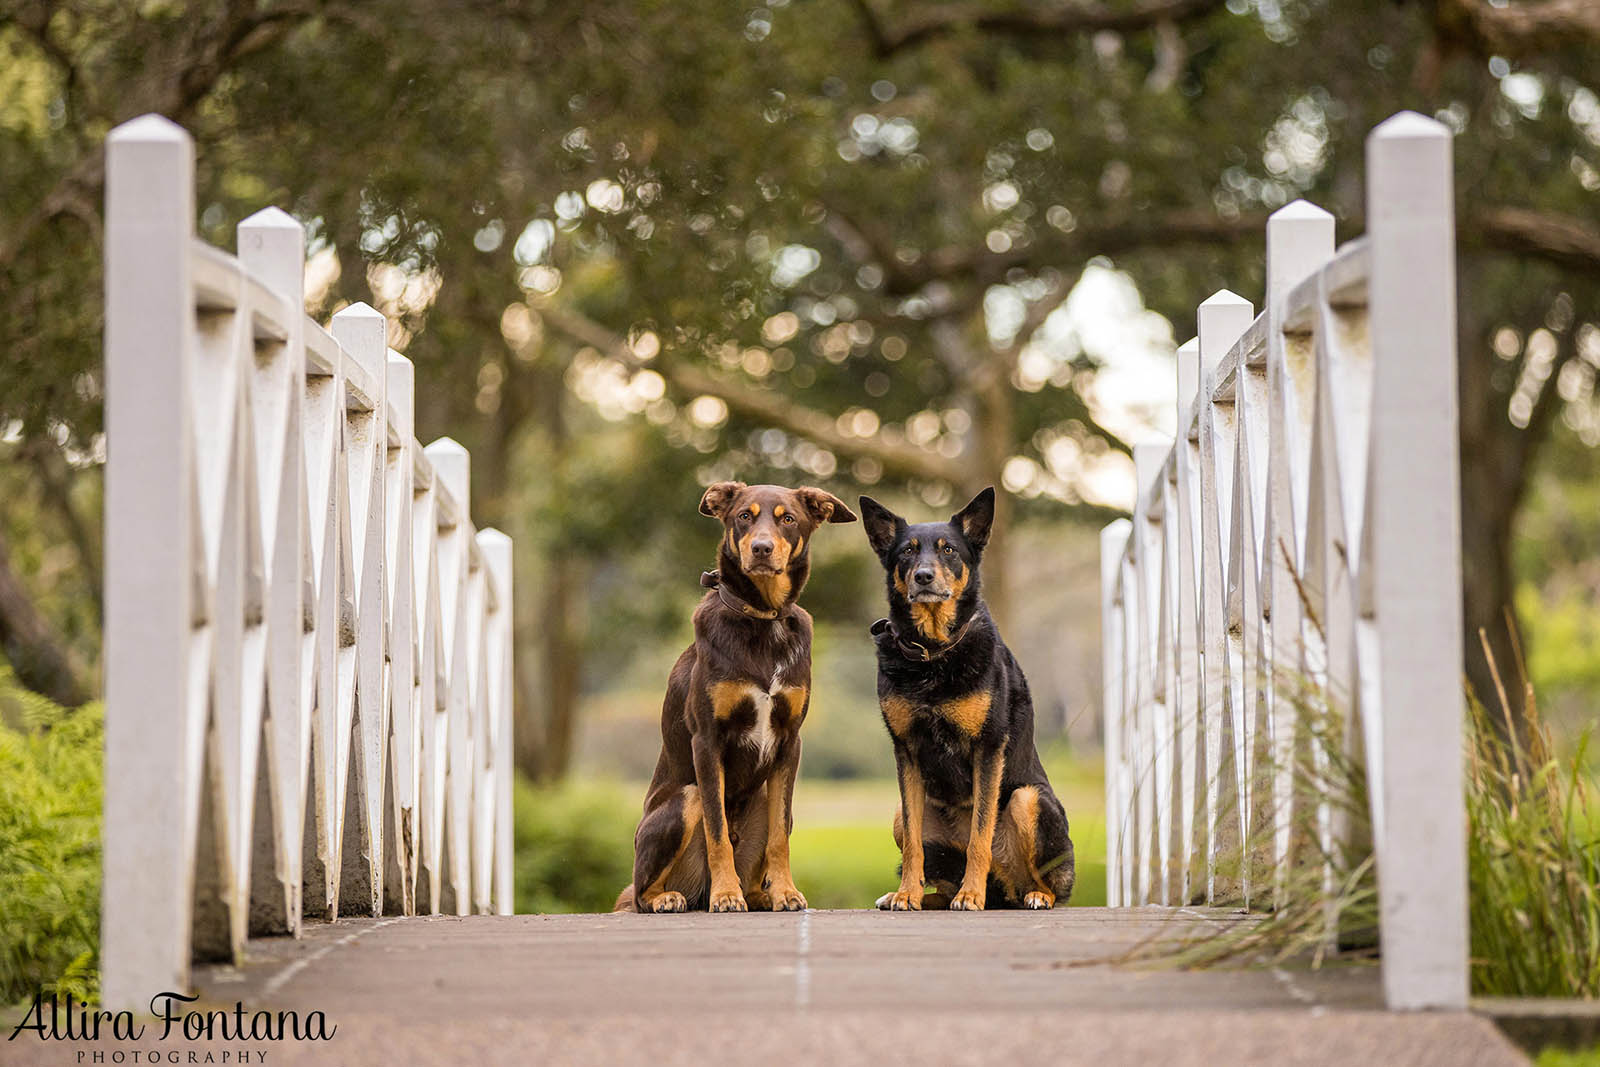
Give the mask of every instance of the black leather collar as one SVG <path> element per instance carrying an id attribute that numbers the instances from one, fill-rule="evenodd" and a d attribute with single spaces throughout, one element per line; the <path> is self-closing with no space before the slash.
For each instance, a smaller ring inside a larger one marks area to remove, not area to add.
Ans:
<path id="1" fill-rule="evenodd" d="M 978 615 L 976 610 L 949 641 L 941 645 L 931 648 L 926 644 L 906 638 L 888 617 L 874 621 L 869 630 L 875 637 L 887 632 L 904 655 L 913 660 L 927 662 L 942 657 L 953 649 L 966 635 Z"/>
<path id="2" fill-rule="evenodd" d="M 746 617 L 768 621 L 777 620 L 784 609 L 775 610 L 759 608 L 730 591 L 722 582 L 720 572 L 713 570 L 702 572 L 700 583 L 703 587 L 715 590 L 724 606 Z"/>

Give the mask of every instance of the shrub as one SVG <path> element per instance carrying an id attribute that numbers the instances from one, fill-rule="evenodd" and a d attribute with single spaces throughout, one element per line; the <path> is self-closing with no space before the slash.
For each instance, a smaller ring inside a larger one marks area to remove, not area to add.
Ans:
<path id="1" fill-rule="evenodd" d="M 13 682 L 9 670 L 0 669 L 0 843 L 0 1004 L 15 1003 L 43 988 L 89 999 L 97 995 L 100 869 L 100 828 L 103 720 L 97 703 L 70 712 L 22 690 Z M 4 724 L 4 719 L 21 724 L 19 729 Z"/>
<path id="2" fill-rule="evenodd" d="M 633 834 L 640 816 L 639 797 L 612 782 L 569 782 L 548 786 L 535 786 L 519 779 L 514 794 L 515 908 L 518 913 L 595 912 L 610 911 L 618 894 L 632 877 Z"/>

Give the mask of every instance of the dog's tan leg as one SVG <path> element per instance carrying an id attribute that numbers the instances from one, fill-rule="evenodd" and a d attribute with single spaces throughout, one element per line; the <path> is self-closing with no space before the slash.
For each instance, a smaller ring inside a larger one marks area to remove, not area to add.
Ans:
<path id="1" fill-rule="evenodd" d="M 775 911 L 806 910 L 807 902 L 794 883 L 790 866 L 789 837 L 792 826 L 792 799 L 801 746 L 797 735 L 781 757 L 768 780 L 766 788 L 766 885 L 770 898 L 770 908 Z"/>
<path id="2" fill-rule="evenodd" d="M 1038 848 L 1039 792 L 1034 786 L 1023 786 L 1014 791 L 999 818 L 995 836 L 994 864 L 997 875 L 1006 888 L 1009 898 L 1028 909 L 1048 909 L 1054 907 L 1056 896 L 1039 871 Z"/>
<path id="3" fill-rule="evenodd" d="M 709 909 L 714 912 L 743 911 L 748 910 L 740 884 L 726 815 L 724 774 L 720 754 L 714 746 L 697 738 L 693 750 L 695 767 L 706 837 L 707 858 L 711 879 Z"/>
<path id="4" fill-rule="evenodd" d="M 986 903 L 987 883 L 993 859 L 992 848 L 998 813 L 998 799 L 1004 763 L 1003 750 L 990 753 L 980 753 L 975 762 L 972 824 L 967 846 L 966 865 L 962 885 L 950 904 L 951 910 L 983 910 Z"/>
<path id="5" fill-rule="evenodd" d="M 637 904 L 638 910 L 649 912 L 680 912 L 686 910 L 688 902 L 683 893 L 666 889 L 667 882 L 677 870 L 701 826 L 703 819 L 698 789 L 694 786 L 685 786 L 682 791 L 681 812 L 682 825 L 680 839 L 672 858 L 644 890 L 640 892 Z"/>
<path id="6" fill-rule="evenodd" d="M 926 800 L 925 786 L 920 771 L 902 746 L 896 745 L 896 751 L 901 798 L 900 829 L 902 868 L 900 886 L 886 903 L 887 910 L 921 910 L 924 887 L 923 819 Z"/>

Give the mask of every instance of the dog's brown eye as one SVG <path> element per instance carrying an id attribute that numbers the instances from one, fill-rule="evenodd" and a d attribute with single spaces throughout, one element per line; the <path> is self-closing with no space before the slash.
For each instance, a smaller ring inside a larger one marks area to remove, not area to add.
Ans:
<path id="1" fill-rule="evenodd" d="M 745 524 L 753 520 L 753 514 L 749 511 L 744 511 L 739 516 L 739 521 Z"/>
<path id="2" fill-rule="evenodd" d="M 943 547 L 943 552 L 947 555 L 952 556 L 956 556 L 956 551 L 953 546 L 947 545 Z"/>
<path id="3" fill-rule="evenodd" d="M 785 514 L 782 518 L 783 525 L 794 525 L 796 521 L 792 514 Z"/>

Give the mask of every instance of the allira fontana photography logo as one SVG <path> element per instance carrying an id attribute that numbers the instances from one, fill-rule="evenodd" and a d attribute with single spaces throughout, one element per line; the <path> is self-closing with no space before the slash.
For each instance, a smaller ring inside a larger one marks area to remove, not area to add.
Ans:
<path id="1" fill-rule="evenodd" d="M 332 1040 L 338 1029 L 322 1011 L 250 1010 L 240 1001 L 227 1008 L 198 1009 L 191 1007 L 200 998 L 166 990 L 151 998 L 148 1016 L 137 1016 L 133 1011 L 110 1011 L 77 1001 L 70 993 L 60 997 L 40 992 L 6 1039 L 12 1042 L 30 1033 L 42 1041 L 138 1041 L 229 1042 L 229 1050 L 213 1053 L 190 1049 L 184 1059 L 177 1051 L 79 1053 L 80 1062 L 90 1062 L 85 1056 L 105 1057 L 91 1062 L 259 1063 L 266 1061 L 266 1052 L 239 1048 L 242 1044 Z"/>

